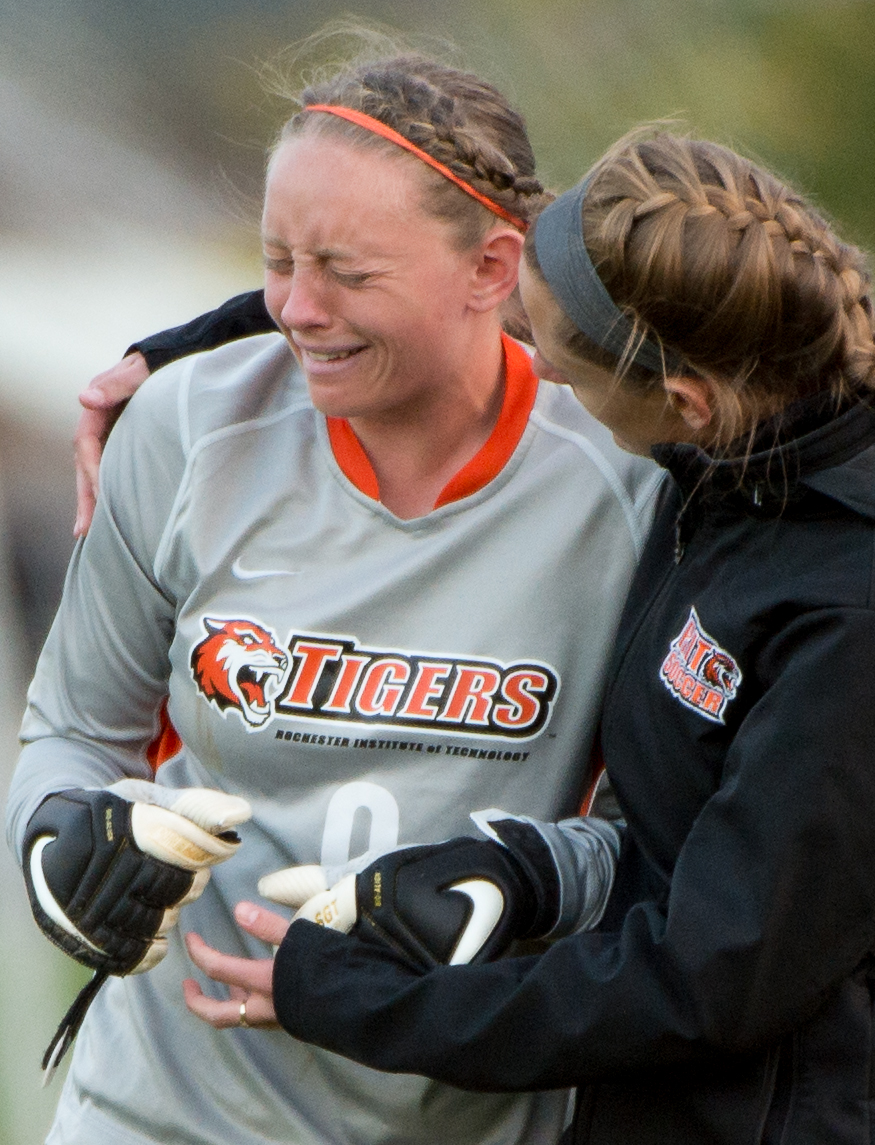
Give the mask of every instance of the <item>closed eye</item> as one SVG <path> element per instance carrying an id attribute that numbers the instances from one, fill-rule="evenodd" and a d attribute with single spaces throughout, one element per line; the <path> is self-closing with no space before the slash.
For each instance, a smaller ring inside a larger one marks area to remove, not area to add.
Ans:
<path id="1" fill-rule="evenodd" d="M 291 274 L 294 268 L 294 261 L 291 257 L 277 258 L 271 257 L 265 254 L 263 258 L 265 269 L 272 272 L 282 274 Z"/>
<path id="2" fill-rule="evenodd" d="M 343 285 L 355 288 L 364 285 L 375 276 L 370 272 L 343 272 L 335 269 L 331 272 L 334 278 Z"/>

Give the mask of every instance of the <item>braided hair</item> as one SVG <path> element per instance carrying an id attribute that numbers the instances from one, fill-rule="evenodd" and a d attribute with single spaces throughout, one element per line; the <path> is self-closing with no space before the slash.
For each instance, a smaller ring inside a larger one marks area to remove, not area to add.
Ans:
<path id="1" fill-rule="evenodd" d="M 303 108 L 316 104 L 338 105 L 362 112 L 388 125 L 508 212 L 530 222 L 551 198 L 535 175 L 535 160 L 522 116 L 514 110 L 496 88 L 475 76 L 413 52 L 377 60 L 354 61 L 331 77 L 307 86 L 298 98 Z M 422 167 L 429 188 L 423 204 L 430 214 L 453 224 L 459 249 L 466 249 L 478 242 L 496 222 L 494 214 L 441 176 Z M 392 153 L 394 145 L 348 122 L 327 116 L 308 116 L 301 111 L 286 121 L 279 142 L 303 133 L 347 138 L 358 146 L 381 147 Z"/>
<path id="2" fill-rule="evenodd" d="M 761 167 L 717 144 L 660 133 L 650 138 L 630 137 L 620 141 L 593 169 L 583 211 L 583 232 L 588 252 L 614 302 L 632 316 L 644 333 L 653 335 L 715 384 L 719 414 L 729 438 L 749 416 L 773 413 L 810 394 L 829 391 L 837 402 L 863 390 L 875 389 L 875 349 L 870 281 L 862 252 L 838 239 L 828 223 L 794 191 Z"/>

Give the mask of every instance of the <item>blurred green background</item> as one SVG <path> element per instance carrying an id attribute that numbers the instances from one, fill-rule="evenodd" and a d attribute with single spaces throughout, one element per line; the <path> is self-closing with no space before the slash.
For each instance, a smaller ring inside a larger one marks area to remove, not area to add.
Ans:
<path id="1" fill-rule="evenodd" d="M 285 111 L 259 88 L 258 65 L 333 18 L 348 16 L 388 25 L 434 51 L 446 40 L 459 46 L 453 57 L 485 75 L 510 94 L 526 115 L 545 180 L 559 190 L 573 183 L 611 140 L 639 121 L 670 117 L 766 161 L 811 195 L 849 238 L 867 247 L 875 246 L 875 208 L 869 184 L 875 175 L 875 15 L 872 3 L 853 0 L 435 0 L 338 4 L 324 0 L 0 0 L 0 657 L 0 768 L 4 793 L 15 758 L 15 732 L 32 663 L 56 603 L 71 544 L 73 485 L 69 443 L 76 416 L 76 394 L 95 372 L 111 364 L 134 338 L 186 318 L 259 281 L 256 219 L 264 151 Z M 38 1145 L 43 1139 L 61 1085 L 40 1089 L 39 1056 L 82 979 L 77 969 L 42 940 L 31 921 L 15 865 L 4 852 L 0 858 L 0 1145 Z"/>

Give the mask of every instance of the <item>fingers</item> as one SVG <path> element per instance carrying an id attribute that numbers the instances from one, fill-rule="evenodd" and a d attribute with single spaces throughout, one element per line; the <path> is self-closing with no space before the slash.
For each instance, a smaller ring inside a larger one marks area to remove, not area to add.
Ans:
<path id="1" fill-rule="evenodd" d="M 238 995 L 228 999 L 214 999 L 204 994 L 195 979 L 184 979 L 183 984 L 183 992 L 186 1005 L 190 1012 L 217 1029 L 238 1028 L 242 1026 L 241 1002 L 244 1007 L 246 1027 L 275 1029 L 279 1027 L 271 998 L 260 994 Z"/>
<path id="2" fill-rule="evenodd" d="M 287 931 L 290 924 L 288 919 L 274 912 L 259 907 L 249 902 L 240 902 L 235 909 L 235 918 L 242 928 L 255 937 L 275 947 L 280 945 Z"/>
<path id="3" fill-rule="evenodd" d="M 184 788 L 179 790 L 170 806 L 170 810 L 185 817 L 210 833 L 215 834 L 226 831 L 251 819 L 252 811 L 250 804 L 245 799 L 218 790 L 206 788 Z"/>
<path id="4" fill-rule="evenodd" d="M 259 894 L 282 905 L 286 905 L 297 909 L 293 921 L 304 919 L 348 934 L 357 920 L 357 904 L 355 891 L 356 874 L 348 874 L 329 888 L 324 866 L 315 865 L 301 865 L 279 870 L 261 878 L 258 884 Z"/>
<path id="5" fill-rule="evenodd" d="M 218 1029 L 231 1028 L 240 1024 L 239 1003 L 235 1000 L 224 1000 L 214 999 L 204 994 L 199 985 L 194 979 L 188 978 L 183 981 L 183 993 L 187 1008 L 196 1016 Z"/>
<path id="6" fill-rule="evenodd" d="M 182 788 L 167 787 L 150 780 L 127 778 L 110 785 L 105 789 L 131 802 L 140 802 L 162 807 L 183 816 L 204 830 L 214 835 L 222 833 L 251 819 L 252 809 L 247 799 L 213 788 L 190 787 Z"/>
<path id="7" fill-rule="evenodd" d="M 244 1025 L 243 1019 L 245 1014 L 245 1027 L 257 1029 L 280 1029 L 271 999 L 261 995 L 251 994 L 246 997 L 237 997 L 230 999 L 214 999 L 204 994 L 195 980 L 186 978 L 183 982 L 183 992 L 186 1005 L 190 1012 L 217 1029 L 240 1028 Z M 241 1002 L 244 1008 L 241 1014 Z"/>
<path id="8" fill-rule="evenodd" d="M 109 370 L 96 376 L 79 398 L 84 410 L 79 419 L 74 438 L 77 496 L 77 508 L 74 532 L 75 537 L 84 536 L 90 526 L 95 506 L 99 483 L 99 464 L 105 442 L 124 404 L 149 375 L 149 369 L 142 355 L 137 352 L 128 356 Z"/>
<path id="9" fill-rule="evenodd" d="M 196 933 L 188 933 L 185 938 L 189 955 L 196 966 L 215 981 L 232 986 L 238 986 L 251 993 L 271 994 L 272 988 L 273 959 L 250 959 L 224 954 L 211 947 Z"/>
<path id="10" fill-rule="evenodd" d="M 300 908 L 314 896 L 329 889 L 324 868 L 315 864 L 310 864 L 284 868 L 262 877 L 258 883 L 258 892 L 261 896 L 279 904 L 294 908 Z"/>
<path id="11" fill-rule="evenodd" d="M 351 874 L 347 876 L 329 890 L 315 895 L 300 907 L 292 921 L 306 919 L 328 928 L 348 933 L 355 924 L 358 914 L 356 894 L 356 876 Z"/>
<path id="12" fill-rule="evenodd" d="M 112 367 L 95 376 L 79 397 L 79 401 L 86 409 L 103 411 L 115 408 L 128 400 L 151 373 L 144 357 L 139 351 L 135 351 L 122 359 Z"/>
<path id="13" fill-rule="evenodd" d="M 252 1027 L 278 1028 L 272 997 L 273 959 L 254 960 L 225 955 L 208 946 L 198 935 L 191 933 L 186 936 L 186 943 L 191 960 L 209 977 L 230 987 L 230 999 L 216 999 L 205 995 L 195 979 L 187 979 L 182 983 L 186 1005 L 191 1012 L 217 1029 L 237 1027 L 241 1025 L 241 1002 L 245 1004 L 245 1024 Z M 277 920 L 271 912 L 262 911 L 257 912 Z M 284 919 L 279 921 L 287 927 Z"/>
<path id="14" fill-rule="evenodd" d="M 86 534 L 92 520 L 99 484 L 99 464 L 103 446 L 111 425 L 107 414 L 85 411 L 80 416 L 74 439 L 77 497 L 77 509 L 74 533 L 77 537 Z"/>
<path id="15" fill-rule="evenodd" d="M 212 835 L 184 816 L 157 805 L 137 801 L 131 807 L 131 829 L 134 840 L 140 849 L 153 857 L 185 870 L 194 871 L 222 862 L 236 853 L 240 845 L 240 838 L 232 833 L 224 835 Z"/>

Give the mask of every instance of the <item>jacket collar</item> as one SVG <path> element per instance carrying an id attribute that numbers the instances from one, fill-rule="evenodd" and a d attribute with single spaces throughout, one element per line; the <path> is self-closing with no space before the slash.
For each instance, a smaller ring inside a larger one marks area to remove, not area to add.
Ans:
<path id="1" fill-rule="evenodd" d="M 656 461 L 671 473 L 687 500 L 693 498 L 707 502 L 717 499 L 743 502 L 765 511 L 779 509 L 811 489 L 837 500 L 865 516 L 875 519 L 875 410 L 871 396 L 842 405 L 837 411 L 832 400 L 822 394 L 794 403 L 777 418 L 764 422 L 755 433 L 752 452 L 744 458 L 744 444 L 739 444 L 738 455 L 716 458 L 688 442 L 654 445 L 652 453 Z"/>

